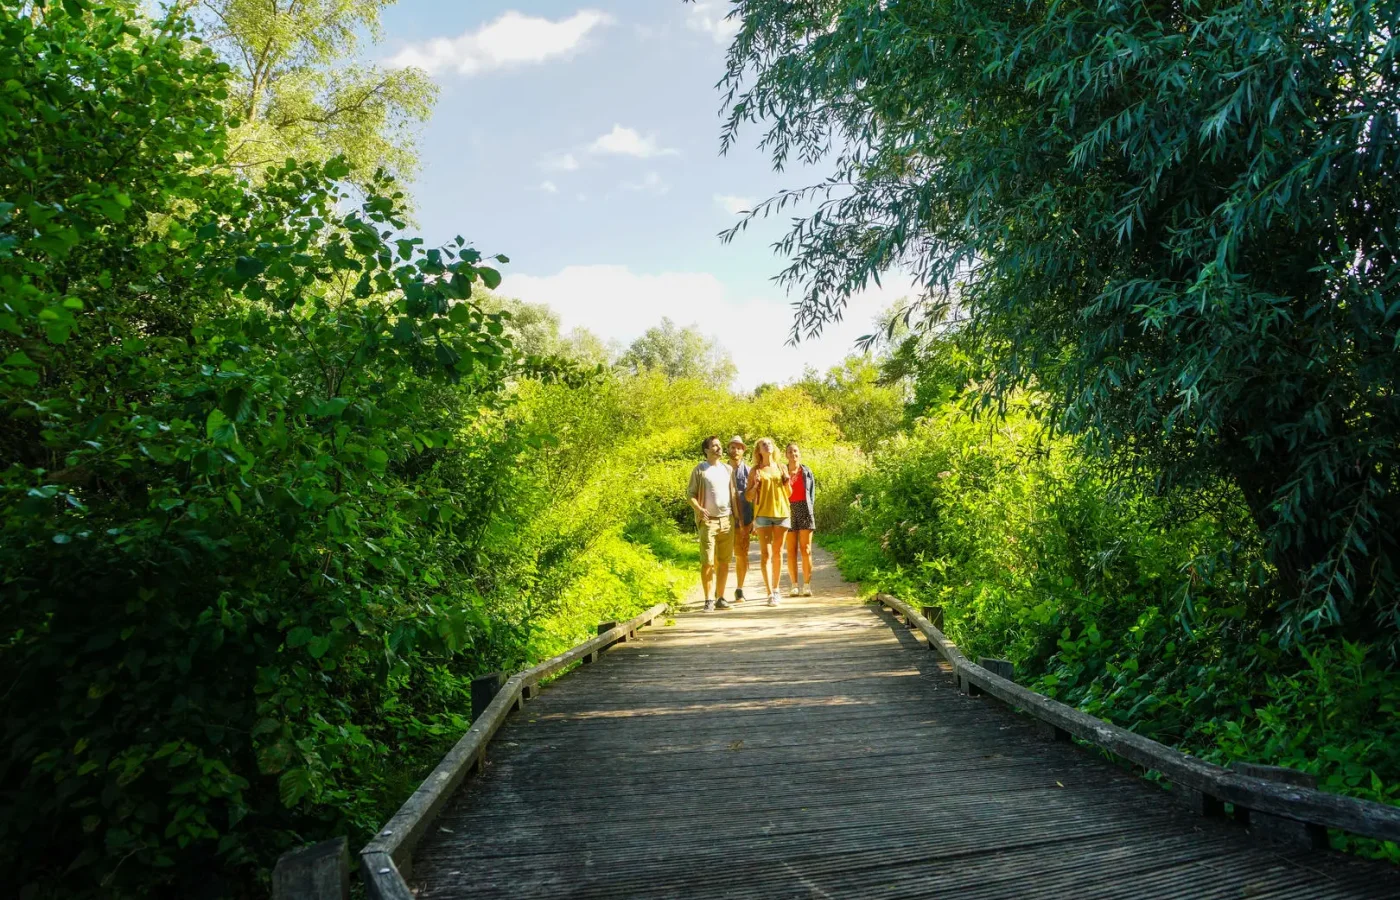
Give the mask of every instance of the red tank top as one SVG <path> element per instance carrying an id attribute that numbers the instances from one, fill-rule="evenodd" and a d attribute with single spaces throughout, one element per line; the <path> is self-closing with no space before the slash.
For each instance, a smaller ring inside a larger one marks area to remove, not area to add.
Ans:
<path id="1" fill-rule="evenodd" d="M 790 488 L 790 494 L 789 498 L 791 502 L 800 502 L 806 500 L 805 472 L 804 474 L 800 467 L 796 474 L 791 475 Z"/>

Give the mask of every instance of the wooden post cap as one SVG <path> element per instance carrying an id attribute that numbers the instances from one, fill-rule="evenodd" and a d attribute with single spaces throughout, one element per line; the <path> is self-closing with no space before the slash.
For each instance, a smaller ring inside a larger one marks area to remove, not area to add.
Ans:
<path id="1" fill-rule="evenodd" d="M 272 878 L 272 900 L 348 900 L 350 887 L 348 842 L 346 837 L 338 837 L 283 854 L 275 865 Z"/>
<path id="2" fill-rule="evenodd" d="M 979 657 L 978 665 L 995 675 L 1010 681 L 1015 681 L 1015 665 L 1009 661 L 1001 659 L 985 657 Z"/>
<path id="3" fill-rule="evenodd" d="M 494 698 L 504 685 L 506 678 L 503 672 L 497 671 L 472 679 L 471 686 L 472 720 L 481 716 Z"/>

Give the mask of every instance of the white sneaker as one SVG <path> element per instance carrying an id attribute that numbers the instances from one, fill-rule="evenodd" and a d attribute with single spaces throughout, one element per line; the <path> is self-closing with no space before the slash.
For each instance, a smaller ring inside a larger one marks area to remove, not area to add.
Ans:
<path id="1" fill-rule="evenodd" d="M 779 605 L 782 598 L 780 591 L 775 591 L 768 597 L 768 606 L 775 607 Z"/>

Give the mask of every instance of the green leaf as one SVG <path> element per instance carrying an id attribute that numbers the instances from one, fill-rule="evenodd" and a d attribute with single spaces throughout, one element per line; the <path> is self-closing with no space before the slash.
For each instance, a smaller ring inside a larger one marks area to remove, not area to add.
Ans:
<path id="1" fill-rule="evenodd" d="M 211 439 L 214 439 L 219 430 L 225 427 L 229 424 L 229 420 L 221 409 L 215 408 L 209 412 L 206 421 L 206 436 Z"/>

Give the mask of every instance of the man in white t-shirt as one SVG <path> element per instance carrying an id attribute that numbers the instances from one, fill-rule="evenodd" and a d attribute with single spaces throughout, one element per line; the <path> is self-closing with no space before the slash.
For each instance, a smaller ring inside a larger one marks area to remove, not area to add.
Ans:
<path id="1" fill-rule="evenodd" d="M 692 470 L 687 490 L 687 498 L 695 514 L 701 550 L 701 577 L 706 611 L 731 608 L 724 595 L 733 548 L 733 533 L 732 517 L 738 502 L 731 468 L 720 461 L 721 447 L 718 436 L 709 436 L 701 443 L 705 459 Z"/>

